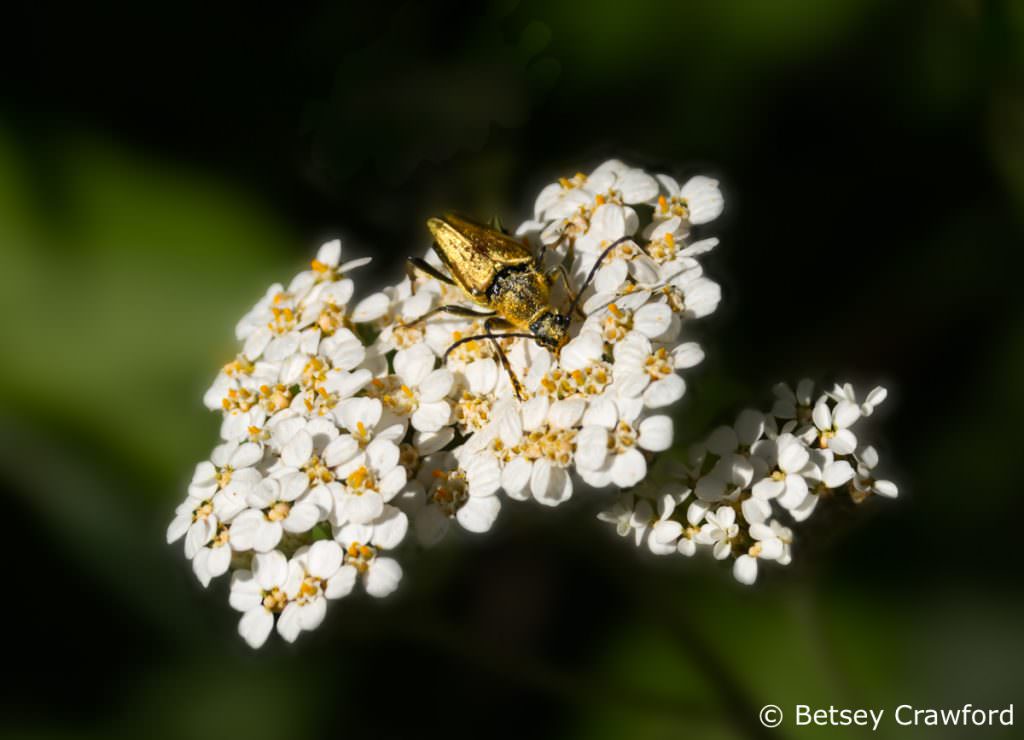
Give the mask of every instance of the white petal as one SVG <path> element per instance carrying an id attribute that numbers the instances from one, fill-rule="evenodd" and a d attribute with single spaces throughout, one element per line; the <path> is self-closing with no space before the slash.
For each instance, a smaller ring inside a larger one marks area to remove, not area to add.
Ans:
<path id="1" fill-rule="evenodd" d="M 816 404 L 812 412 L 812 419 L 816 427 L 821 430 L 826 430 L 832 428 L 832 417 L 827 404 L 824 400 Z"/>
<path id="2" fill-rule="evenodd" d="M 291 602 L 285 608 L 278 617 L 277 624 L 277 631 L 282 638 L 289 642 L 294 642 L 302 631 L 300 612 L 301 608 L 296 602 Z"/>
<path id="3" fill-rule="evenodd" d="M 695 366 L 704 360 L 705 355 L 700 345 L 695 342 L 688 342 L 680 345 L 672 351 L 673 366 L 677 369 L 681 369 Z"/>
<path id="4" fill-rule="evenodd" d="M 602 427 L 607 430 L 613 429 L 616 425 L 618 421 L 618 409 L 614 401 L 606 396 L 601 396 L 591 400 L 588 407 L 581 420 L 583 426 L 597 426 Z"/>
<path id="5" fill-rule="evenodd" d="M 672 320 L 672 310 L 667 304 L 651 303 L 644 306 L 634 313 L 633 329 L 650 338 L 657 338 L 670 328 Z"/>
<path id="6" fill-rule="evenodd" d="M 385 506 L 381 516 L 374 520 L 373 525 L 374 529 L 371 541 L 374 546 L 387 550 L 394 549 L 403 541 L 408 529 L 408 518 L 404 512 L 393 506 Z"/>
<path id="7" fill-rule="evenodd" d="M 836 488 L 848 482 L 854 475 L 854 471 L 851 465 L 845 460 L 839 460 L 827 465 L 824 470 L 823 481 L 828 488 Z"/>
<path id="8" fill-rule="evenodd" d="M 323 462 L 329 467 L 337 467 L 349 461 L 358 453 L 360 449 L 358 441 L 349 435 L 341 435 L 330 442 L 325 449 L 323 453 Z"/>
<path id="9" fill-rule="evenodd" d="M 383 512 L 384 501 L 380 494 L 369 490 L 361 495 L 346 494 L 342 499 L 342 505 L 340 515 L 343 520 L 359 524 L 365 524 L 371 522 Z"/>
<path id="10" fill-rule="evenodd" d="M 486 496 L 482 497 L 472 497 L 457 511 L 456 518 L 460 525 L 469 532 L 482 533 L 490 530 L 499 513 L 501 504 L 497 496 Z"/>
<path id="11" fill-rule="evenodd" d="M 335 239 L 326 242 L 320 247 L 317 253 L 317 260 L 324 265 L 331 267 L 335 267 L 339 264 L 342 246 L 340 239 Z"/>
<path id="12" fill-rule="evenodd" d="M 518 500 L 524 500 L 528 498 L 532 468 L 532 463 L 525 458 L 517 457 L 505 465 L 502 471 L 502 486 L 509 497 Z"/>
<path id="13" fill-rule="evenodd" d="M 217 526 L 214 517 L 208 517 L 207 519 L 195 521 L 189 528 L 186 535 L 184 548 L 186 557 L 190 559 L 196 555 L 200 548 L 211 540 L 216 532 Z"/>
<path id="14" fill-rule="evenodd" d="M 562 503 L 570 498 L 572 493 L 572 481 L 564 469 L 555 467 L 546 458 L 541 458 L 534 463 L 530 482 L 531 492 L 537 501 L 548 506 L 555 506 Z"/>
<path id="15" fill-rule="evenodd" d="M 597 470 L 604 465 L 607 457 L 608 431 L 602 426 L 584 426 L 578 434 L 576 440 L 576 449 L 574 457 L 577 468 L 583 470 Z"/>
<path id="16" fill-rule="evenodd" d="M 427 432 L 436 432 L 449 423 L 451 416 L 451 408 L 445 400 L 428 403 L 421 403 L 411 418 L 411 422 L 416 431 Z"/>
<path id="17" fill-rule="evenodd" d="M 166 540 L 169 545 L 181 538 L 190 528 L 192 521 L 190 514 L 181 514 L 173 519 L 168 528 L 166 534 Z"/>
<path id="18" fill-rule="evenodd" d="M 417 510 L 414 515 L 415 532 L 417 540 L 421 545 L 429 547 L 434 545 L 441 541 L 450 527 L 450 519 L 434 504 L 423 506 Z"/>
<path id="19" fill-rule="evenodd" d="M 367 458 L 374 469 L 378 471 L 388 471 L 393 468 L 398 464 L 400 453 L 399 447 L 392 441 L 378 438 L 373 440 L 366 448 L 366 452 Z"/>
<path id="20" fill-rule="evenodd" d="M 778 504 L 784 508 L 792 510 L 804 502 L 808 494 L 808 490 L 806 482 L 803 477 L 795 474 L 789 474 L 785 480 L 785 490 L 777 499 Z"/>
<path id="21" fill-rule="evenodd" d="M 637 484 L 646 476 L 647 468 L 646 461 L 642 453 L 634 448 L 614 457 L 611 462 L 611 467 L 610 471 L 612 480 L 618 488 L 628 488 Z"/>
<path id="22" fill-rule="evenodd" d="M 260 647 L 264 644 L 274 625 L 273 615 L 260 605 L 248 611 L 241 617 L 238 627 L 239 633 L 250 647 L 255 649 Z"/>
<path id="23" fill-rule="evenodd" d="M 858 420 L 860 416 L 860 407 L 849 401 L 844 400 L 837 403 L 832 415 L 833 423 L 836 428 L 845 428 L 850 426 Z"/>
<path id="24" fill-rule="evenodd" d="M 276 547 L 282 536 L 283 528 L 280 522 L 271 522 L 264 519 L 260 523 L 255 533 L 255 537 L 253 543 L 253 549 L 259 553 L 268 553 Z"/>
<path id="25" fill-rule="evenodd" d="M 581 398 L 571 398 L 557 401 L 551 405 L 548 414 L 548 419 L 549 423 L 552 427 L 564 429 L 570 429 L 575 426 L 582 416 L 586 407 L 586 401 Z"/>
<path id="26" fill-rule="evenodd" d="M 896 498 L 898 495 L 898 487 L 892 481 L 884 480 L 876 480 L 872 489 L 879 495 L 890 498 Z"/>
<path id="27" fill-rule="evenodd" d="M 671 374 L 649 385 L 643 393 L 644 404 L 650 409 L 661 408 L 673 404 L 684 396 L 686 387 L 685 381 L 678 374 Z"/>
<path id="28" fill-rule="evenodd" d="M 252 573 L 256 583 L 264 590 L 270 590 L 283 585 L 287 576 L 288 562 L 283 553 L 275 550 L 270 552 L 254 555 L 252 563 Z"/>
<path id="29" fill-rule="evenodd" d="M 432 371 L 423 381 L 418 388 L 420 396 L 421 402 L 436 402 L 447 396 L 453 385 L 454 377 L 451 372 L 443 368 Z"/>
<path id="30" fill-rule="evenodd" d="M 352 320 L 356 323 L 362 323 L 374 320 L 384 315 L 387 311 L 390 305 L 390 300 L 384 293 L 375 293 L 365 298 L 358 303 L 352 313 Z"/>
<path id="31" fill-rule="evenodd" d="M 342 598 L 351 592 L 355 582 L 357 574 L 356 569 L 350 565 L 346 565 L 339 568 L 335 574 L 328 581 L 324 592 L 327 599 L 332 599 Z"/>
<path id="32" fill-rule="evenodd" d="M 741 511 L 745 520 L 752 525 L 762 523 L 768 519 L 771 515 L 771 506 L 766 499 L 756 497 L 752 497 L 743 501 L 741 505 Z"/>
<path id="33" fill-rule="evenodd" d="M 637 444 L 642 448 L 654 452 L 661 452 L 671 447 L 673 438 L 673 425 L 671 417 L 664 415 L 656 415 L 645 419 L 639 424 Z"/>
<path id="34" fill-rule="evenodd" d="M 833 451 L 836 455 L 850 455 L 856 450 L 857 444 L 856 436 L 848 429 L 843 428 L 838 430 L 832 438 L 828 440 L 828 448 Z"/>
<path id="35" fill-rule="evenodd" d="M 322 622 L 326 614 L 326 599 L 321 596 L 317 596 L 311 601 L 301 606 L 299 613 L 301 629 L 304 631 L 310 631 L 316 629 Z"/>
<path id="36" fill-rule="evenodd" d="M 295 434 L 283 447 L 281 451 L 281 458 L 285 465 L 295 468 L 300 468 L 308 461 L 313 451 L 313 441 L 311 435 L 303 430 Z"/>
<path id="37" fill-rule="evenodd" d="M 733 573 L 736 580 L 741 583 L 747 585 L 753 584 L 756 580 L 758 572 L 758 565 L 756 559 L 747 554 L 743 554 L 738 557 L 735 562 L 733 568 Z"/>
<path id="38" fill-rule="evenodd" d="M 394 370 L 410 388 L 416 388 L 429 375 L 435 366 L 436 358 L 432 350 L 422 343 L 397 352 L 393 359 Z"/>
<path id="39" fill-rule="evenodd" d="M 288 515 L 281 523 L 282 528 L 286 531 L 293 533 L 302 533 L 310 531 L 320 519 L 320 510 L 313 502 L 303 501 L 292 506 Z"/>
<path id="40" fill-rule="evenodd" d="M 501 486 L 501 469 L 496 459 L 489 455 L 475 455 L 470 458 L 464 466 L 469 487 L 469 492 L 472 497 L 493 495 Z"/>
<path id="41" fill-rule="evenodd" d="M 397 589 L 402 577 L 402 570 L 398 562 L 390 558 L 382 558 L 378 557 L 373 560 L 364 577 L 364 587 L 367 593 L 380 599 L 387 596 Z"/>

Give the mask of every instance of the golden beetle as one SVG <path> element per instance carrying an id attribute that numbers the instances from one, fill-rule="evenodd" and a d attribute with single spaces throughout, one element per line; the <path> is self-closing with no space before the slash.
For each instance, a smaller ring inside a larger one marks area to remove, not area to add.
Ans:
<path id="1" fill-rule="evenodd" d="M 488 310 L 478 311 L 458 305 L 442 305 L 425 314 L 418 322 L 440 312 L 466 317 L 485 318 L 485 333 L 459 339 L 448 348 L 445 357 L 460 344 L 482 339 L 491 339 L 518 398 L 523 399 L 521 386 L 497 340 L 501 338 L 529 338 L 557 354 L 568 340 L 571 321 L 580 297 L 593 279 L 605 256 L 628 236 L 615 241 L 602 252 L 577 294 L 572 293 L 564 263 L 573 261 L 571 247 L 565 259 L 548 272 L 543 272 L 544 251 L 536 255 L 521 242 L 502 231 L 453 214 L 446 214 L 441 218 L 429 218 L 426 224 L 434 239 L 432 246 L 450 275 L 446 275 L 421 258 L 409 257 L 410 270 L 417 269 L 445 283 L 458 287 L 468 299 Z M 565 282 L 570 304 L 564 312 L 551 306 L 550 291 L 560 276 Z M 495 330 L 507 330 L 495 335 Z"/>

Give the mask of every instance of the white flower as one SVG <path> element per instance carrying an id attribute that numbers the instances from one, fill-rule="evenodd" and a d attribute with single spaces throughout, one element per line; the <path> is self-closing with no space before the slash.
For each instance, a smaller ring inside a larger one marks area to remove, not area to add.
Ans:
<path id="1" fill-rule="evenodd" d="M 659 408 L 670 405 L 681 398 L 685 392 L 685 383 L 676 371 L 698 364 L 703 358 L 703 352 L 697 344 L 691 342 L 681 344 L 673 348 L 663 345 L 655 347 L 651 340 L 639 332 L 631 331 L 614 348 L 614 362 L 613 371 L 618 392 L 627 397 L 643 396 L 644 405 L 650 408 Z"/>
<path id="2" fill-rule="evenodd" d="M 794 509 L 803 503 L 808 494 L 807 482 L 802 474 L 810 461 L 810 452 L 800 438 L 785 432 L 776 439 L 758 447 L 758 454 L 766 459 L 767 464 L 774 468 L 773 472 L 759 480 L 752 487 L 753 496 L 765 499 L 777 499 L 780 506 L 789 509 Z"/>
<path id="3" fill-rule="evenodd" d="M 300 533 L 309 531 L 319 521 L 326 517 L 324 509 L 330 506 L 329 502 L 324 500 L 321 486 L 308 492 L 309 480 L 304 472 L 287 472 L 278 477 L 267 478 L 247 496 L 247 504 L 251 507 L 241 513 L 232 521 L 231 540 L 233 548 L 240 551 L 252 549 L 258 552 L 267 552 L 276 548 L 284 532 Z"/>
<path id="4" fill-rule="evenodd" d="M 740 555 L 734 563 L 733 573 L 736 580 L 747 585 L 753 584 L 757 578 L 758 570 L 758 559 L 771 560 L 777 560 L 783 556 L 785 548 L 784 543 L 773 528 L 762 523 L 751 523 L 748 532 L 750 536 L 754 541 L 745 554 Z"/>
<path id="5" fill-rule="evenodd" d="M 382 557 L 380 553 L 397 547 L 404 538 L 408 527 L 408 520 L 404 512 L 390 505 L 385 507 L 380 516 L 371 522 L 364 524 L 349 523 L 337 528 L 333 536 L 345 551 L 345 559 L 341 571 L 345 571 L 345 577 L 354 580 L 357 575 L 361 577 L 364 588 L 369 595 L 380 598 L 387 596 L 397 588 L 402 577 L 402 569 L 397 561 L 389 557 Z"/>
<path id="6" fill-rule="evenodd" d="M 741 412 L 733 426 L 721 426 L 712 432 L 705 444 L 707 451 L 718 457 L 708 472 L 697 480 L 695 491 L 697 497 L 703 501 L 714 502 L 729 497 L 749 487 L 752 481 L 766 473 L 766 466 L 760 457 L 750 455 L 765 429 L 765 419 L 761 413 L 748 409 Z M 696 455 L 699 468 L 704 466 L 705 452 L 700 450 Z"/>
<path id="7" fill-rule="evenodd" d="M 243 613 L 238 626 L 239 633 L 251 647 L 258 648 L 265 642 L 274 625 L 275 616 L 282 613 L 290 601 L 289 593 L 297 593 L 299 583 L 288 583 L 289 572 L 288 561 L 281 552 L 275 550 L 254 555 L 252 562 L 252 570 L 239 570 L 234 572 L 231 582 L 230 606 Z M 289 641 L 293 641 L 298 634 L 300 628 L 298 620 L 278 621 L 278 632 Z"/>
<path id="8" fill-rule="evenodd" d="M 835 454 L 844 455 L 852 454 L 857 446 L 857 440 L 855 436 L 848 428 L 860 418 L 860 408 L 854 403 L 845 400 L 837 402 L 831 410 L 825 400 L 817 402 L 812 412 L 812 419 L 819 432 L 818 436 L 821 447 L 831 449 Z"/>
<path id="9" fill-rule="evenodd" d="M 656 499 L 658 517 L 652 524 L 647 540 L 649 550 L 656 555 L 668 555 L 678 552 L 677 543 L 684 532 L 683 524 L 672 518 L 679 503 L 683 501 L 689 493 L 688 489 L 678 486 L 672 486 L 662 492 Z"/>
<path id="10" fill-rule="evenodd" d="M 332 420 L 324 418 L 307 419 L 299 415 L 285 416 L 278 422 L 271 424 L 271 439 L 280 456 L 280 466 L 292 472 L 300 471 L 306 474 L 311 482 L 317 480 L 329 482 L 332 478 L 324 462 L 325 451 L 340 434 Z"/>
<path id="11" fill-rule="evenodd" d="M 230 523 L 220 523 L 216 532 L 212 538 L 196 552 L 192 560 L 192 565 L 194 573 L 203 586 L 207 587 L 212 579 L 225 574 L 228 570 L 231 563 L 232 549 L 230 538 Z"/>
<path id="12" fill-rule="evenodd" d="M 659 174 L 658 178 L 664 193 L 658 197 L 654 215 L 654 219 L 672 221 L 679 225 L 674 230 L 685 229 L 685 224 L 702 224 L 712 221 L 721 214 L 724 202 L 717 180 L 702 176 L 697 176 L 689 179 L 681 187 L 673 177 Z"/>
<path id="13" fill-rule="evenodd" d="M 636 497 L 630 493 L 620 495 L 614 506 L 610 509 L 600 512 L 596 517 L 601 521 L 616 525 L 616 532 L 621 538 L 633 533 L 635 543 L 638 547 L 644 540 L 653 517 L 653 509 L 648 499 Z"/>
<path id="14" fill-rule="evenodd" d="M 342 548 L 333 540 L 320 540 L 307 547 L 301 547 L 295 553 L 289 563 L 288 585 L 295 590 L 288 593 L 290 601 L 281 614 L 278 629 L 293 629 L 296 623 L 301 630 L 310 631 L 318 627 L 326 614 L 327 600 L 344 597 L 351 592 L 355 579 L 355 570 L 342 568 L 344 554 Z"/>
<path id="15" fill-rule="evenodd" d="M 399 444 L 406 434 L 407 424 L 405 419 L 385 408 L 379 399 L 359 397 L 348 399 L 340 403 L 336 411 L 336 417 L 340 425 L 349 432 L 334 439 L 323 452 L 326 465 L 333 467 L 351 464 L 353 469 L 366 464 L 369 446 L 374 444 L 376 455 L 397 456 Z"/>
<path id="16" fill-rule="evenodd" d="M 733 542 L 739 534 L 739 527 L 736 523 L 736 512 L 731 506 L 723 506 L 714 511 L 708 511 L 705 515 L 705 521 L 696 538 L 698 543 L 713 546 L 713 553 L 715 558 L 720 560 L 726 558 L 731 554 Z"/>
<path id="17" fill-rule="evenodd" d="M 853 489 L 865 497 L 871 493 L 877 494 L 887 498 L 896 498 L 898 494 L 898 486 L 890 480 L 882 480 L 874 478 L 874 469 L 878 466 L 879 458 L 876 448 L 869 445 L 857 451 L 856 456 L 856 476 L 853 483 Z"/>
<path id="18" fill-rule="evenodd" d="M 673 429 L 671 418 L 664 415 L 656 415 L 639 418 L 641 409 L 637 404 L 622 400 L 616 402 L 600 399 L 592 404 L 583 420 L 584 425 L 579 433 L 577 441 L 576 466 L 581 477 L 593 487 L 603 487 L 613 483 L 621 489 L 636 485 L 646 476 L 647 462 L 643 451 L 662 452 L 672 445 Z"/>
<path id="19" fill-rule="evenodd" d="M 772 409 L 772 415 L 781 419 L 795 419 L 801 422 L 810 422 L 814 385 L 812 379 L 804 378 L 799 381 L 794 392 L 786 383 L 778 383 L 773 388 L 773 392 L 776 397 L 775 403 Z"/>
<path id="20" fill-rule="evenodd" d="M 593 331 L 599 333 L 607 344 L 613 345 L 625 339 L 631 332 L 635 332 L 648 339 L 659 341 L 672 341 L 678 333 L 679 326 L 673 315 L 672 309 L 666 304 L 649 302 L 650 294 L 642 291 L 623 295 L 596 294 L 586 301 L 584 308 L 587 318 L 582 331 Z"/>
<path id="21" fill-rule="evenodd" d="M 576 427 L 586 406 L 582 399 L 568 399 L 553 404 L 547 396 L 539 395 L 526 402 L 514 413 L 500 415 L 492 422 L 485 437 L 505 463 L 501 480 L 502 486 L 511 498 L 522 500 L 530 496 L 544 505 L 555 506 L 567 501 L 573 493 L 572 480 L 567 469 L 572 463 L 577 432 Z"/>
<path id="22" fill-rule="evenodd" d="M 418 344 L 397 352 L 394 358 L 395 375 L 375 380 L 370 389 L 395 413 L 409 417 L 413 428 L 422 432 L 435 432 L 450 422 L 452 410 L 446 398 L 453 387 L 454 379 L 451 372 L 444 368 L 435 369 L 436 356 L 425 344 Z"/>
<path id="23" fill-rule="evenodd" d="M 405 486 L 407 475 L 405 468 L 399 465 L 400 450 L 392 441 L 380 438 L 370 443 L 364 450 L 334 470 L 341 484 L 331 488 L 334 499 L 332 521 L 337 527 L 346 522 L 366 524 L 379 517 L 386 508 L 386 503 L 392 500 Z"/>
<path id="24" fill-rule="evenodd" d="M 217 532 L 219 523 L 230 520 L 246 508 L 245 499 L 248 494 L 262 479 L 262 475 L 253 467 L 263 456 L 262 448 L 255 444 L 226 443 L 217 447 L 213 453 L 211 461 L 201 463 L 196 467 L 186 500 L 177 507 L 175 517 L 168 527 L 166 535 L 169 544 L 185 536 L 185 553 L 188 558 L 193 558 L 203 546 L 210 542 Z"/>
<path id="25" fill-rule="evenodd" d="M 453 521 L 469 532 L 483 533 L 491 528 L 500 511 L 501 503 L 496 494 L 500 487 L 501 470 L 497 460 L 491 455 L 465 455 L 466 465 L 461 467 L 455 454 L 446 452 L 429 455 L 423 459 L 418 479 L 420 487 L 410 496 L 404 497 L 412 503 L 416 535 L 422 545 L 433 545 L 444 537 Z"/>
<path id="26" fill-rule="evenodd" d="M 878 385 L 869 391 L 863 402 L 858 402 L 855 390 L 850 382 L 842 385 L 837 383 L 827 395 L 837 402 L 846 401 L 859 407 L 861 416 L 868 417 L 874 412 L 875 408 L 887 398 L 888 392 L 886 388 Z"/>

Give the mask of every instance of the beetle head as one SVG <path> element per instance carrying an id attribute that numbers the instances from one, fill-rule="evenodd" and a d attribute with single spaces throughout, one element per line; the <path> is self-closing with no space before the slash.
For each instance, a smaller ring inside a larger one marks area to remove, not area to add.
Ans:
<path id="1" fill-rule="evenodd" d="M 557 352 L 565 345 L 569 337 L 570 317 L 555 311 L 547 311 L 536 320 L 530 324 L 530 330 L 533 334 L 536 342 L 546 348 Z"/>

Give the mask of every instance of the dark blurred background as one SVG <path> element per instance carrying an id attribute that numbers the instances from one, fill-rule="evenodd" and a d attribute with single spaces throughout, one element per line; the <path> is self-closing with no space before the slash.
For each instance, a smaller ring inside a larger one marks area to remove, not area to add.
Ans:
<path id="1" fill-rule="evenodd" d="M 422 737 L 461 734 L 573 738 L 722 738 L 794 735 L 791 722 L 768 734 L 755 721 L 762 703 L 879 707 L 1002 706 L 1022 699 L 1020 476 L 1024 334 L 1018 253 L 1024 232 L 1024 3 L 1009 0 L 634 2 L 559 3 L 524 0 L 465 8 L 377 3 L 246 6 L 168 3 L 105 11 L 90 4 L 8 8 L 0 92 L 0 460 L 8 586 L 3 734 L 10 737 Z M 612 156 L 684 176 L 702 171 L 723 180 L 728 212 L 711 230 L 723 239 L 708 268 L 724 287 L 723 309 L 696 329 L 709 354 L 678 414 L 680 447 L 750 404 L 768 407 L 772 382 L 808 375 L 887 384 L 892 392 L 876 423 L 883 462 L 903 493 L 803 533 L 791 567 L 770 569 L 754 589 L 744 589 L 717 563 L 643 557 L 592 519 L 593 500 L 551 511 L 507 502 L 491 537 L 464 538 L 421 557 L 408 557 L 401 591 L 383 604 L 359 596 L 333 606 L 324 627 L 290 647 L 277 640 L 256 654 L 238 639 L 223 580 L 204 593 L 164 531 L 192 471 L 216 441 L 218 419 L 202 409 L 200 393 L 234 349 L 232 325 L 270 283 L 300 270 L 322 239 L 340 234 L 349 252 L 379 257 L 369 282 L 398 279 L 402 257 L 427 248 L 423 219 L 440 208 L 526 219 L 541 185 Z M 882 735 L 914 736 L 889 722 Z"/>

